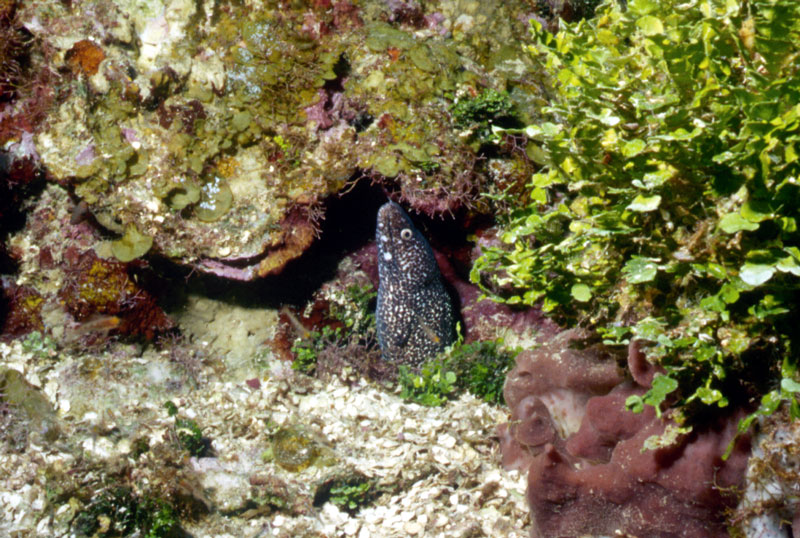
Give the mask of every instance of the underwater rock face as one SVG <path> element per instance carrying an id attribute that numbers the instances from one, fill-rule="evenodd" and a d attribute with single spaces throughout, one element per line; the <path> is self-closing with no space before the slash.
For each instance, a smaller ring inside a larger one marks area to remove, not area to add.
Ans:
<path id="1" fill-rule="evenodd" d="M 61 434 L 57 415 L 51 404 L 41 391 L 27 382 L 23 374 L 16 370 L 0 366 L 0 402 L 20 411 L 23 418 L 28 424 L 29 431 L 40 436 L 39 442 L 45 441 L 52 442 L 58 439 Z"/>
<path id="2" fill-rule="evenodd" d="M 288 7 L 277 3 L 256 1 L 233 5 L 172 0 L 143 3 L 78 1 L 74 2 L 38 2 L 20 9 L 20 17 L 26 28 L 52 50 L 52 68 L 66 68 L 58 101 L 34 140 L 49 177 L 73 188 L 102 226 L 122 236 L 119 253 L 123 261 L 150 251 L 228 278 L 247 280 L 276 272 L 312 244 L 325 197 L 341 191 L 352 178 L 364 175 L 396 184 L 409 204 L 430 214 L 451 210 L 469 199 L 481 180 L 476 173 L 477 146 L 453 124 L 449 107 L 460 98 L 475 96 L 486 85 L 507 89 L 524 117 L 537 99 L 533 83 L 526 78 L 525 59 L 516 43 L 527 32 L 528 8 L 524 1 L 485 6 L 466 0 L 403 6 L 375 1 L 354 4 L 346 0 Z"/>
<path id="3" fill-rule="evenodd" d="M 452 343 L 456 338 L 455 319 L 451 299 L 443 284 L 438 265 L 428 242 L 415 227 L 403 209 L 395 202 L 388 202 L 380 208 L 377 219 L 376 236 L 378 255 L 379 283 L 376 316 L 377 337 L 385 360 L 417 366 Z"/>
<path id="4" fill-rule="evenodd" d="M 747 437 L 739 440 L 727 462 L 721 458 L 737 430 L 737 422 L 745 413 L 736 410 L 712 423 L 696 427 L 690 435 L 675 433 L 676 425 L 666 418 L 659 418 L 650 406 L 638 415 L 625 409 L 625 400 L 632 395 L 644 395 L 653 377 L 646 372 L 641 351 L 634 345 L 629 350 L 628 362 L 636 371 L 636 380 L 647 380 L 648 385 L 624 381 L 613 360 L 605 363 L 606 373 L 599 372 L 603 362 L 591 357 L 600 350 L 575 348 L 581 336 L 578 331 L 566 331 L 547 346 L 519 355 L 517 366 L 508 377 L 504 393 L 512 414 L 512 422 L 499 428 L 504 465 L 528 469 L 528 500 L 532 514 L 532 537 L 599 535 L 721 537 L 728 536 L 726 513 L 736 505 L 736 490 L 742 483 L 750 447 Z M 565 407 L 551 404 L 554 392 L 562 396 L 567 389 L 583 396 L 565 400 L 573 403 L 566 409 L 579 421 L 558 419 L 557 410 Z M 653 448 L 655 438 L 671 439 Z M 595 363 L 595 373 L 585 367 Z"/>
<path id="5" fill-rule="evenodd" d="M 73 206 L 66 189 L 50 183 L 28 210 L 26 229 L 10 236 L 8 241 L 9 251 L 19 266 L 15 279 L 3 278 L 1 292 L 7 302 L 8 314 L 0 325 L 0 338 L 5 340 L 35 331 L 50 334 L 63 343 L 88 345 L 101 342 L 110 334 L 142 337 L 151 340 L 170 331 L 175 326 L 159 305 L 155 289 L 148 290 L 143 284 L 152 274 L 143 260 L 121 263 L 111 255 L 115 242 L 102 241 L 96 229 L 85 220 L 80 204 Z"/>
<path id="6" fill-rule="evenodd" d="M 788 406 L 784 406 L 771 416 L 761 418 L 759 422 L 759 433 L 755 436 L 753 452 L 748 464 L 742 500 L 736 510 L 735 519 L 741 522 L 740 526 L 744 536 L 751 538 L 769 537 L 774 538 L 798 538 L 800 534 L 800 459 L 800 421 L 791 417 Z"/>

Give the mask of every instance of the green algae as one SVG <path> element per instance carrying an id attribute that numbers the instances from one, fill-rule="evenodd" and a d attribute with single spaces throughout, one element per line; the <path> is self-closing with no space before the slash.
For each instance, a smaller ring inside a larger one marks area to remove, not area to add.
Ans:
<path id="1" fill-rule="evenodd" d="M 391 47 L 403 50 L 413 47 L 415 43 L 415 38 L 409 33 L 384 23 L 375 23 L 368 28 L 368 33 L 365 42 L 367 48 L 374 52 L 382 52 Z"/>
<path id="2" fill-rule="evenodd" d="M 52 442 L 58 439 L 61 434 L 57 415 L 49 401 L 39 389 L 28 383 L 23 374 L 16 370 L 8 368 L 0 368 L 0 400 L 13 408 L 20 410 L 28 423 L 31 430 L 42 435 L 46 441 Z"/>
<path id="3" fill-rule="evenodd" d="M 153 245 L 153 238 L 140 232 L 135 225 L 130 224 L 125 227 L 125 233 L 122 238 L 111 243 L 111 249 L 113 254 L 119 261 L 128 262 L 140 257 L 147 253 Z"/>
<path id="4" fill-rule="evenodd" d="M 424 44 L 420 44 L 413 47 L 409 50 L 409 58 L 414 65 L 420 70 L 431 73 L 436 71 L 437 67 L 437 63 L 434 61 L 435 57 L 431 49 Z"/>
<path id="5" fill-rule="evenodd" d="M 201 189 L 195 182 L 185 177 L 178 178 L 177 185 L 168 190 L 162 198 L 167 205 L 172 209 L 179 211 L 200 201 Z"/>
<path id="6" fill-rule="evenodd" d="M 135 533 L 146 538 L 162 538 L 182 536 L 177 515 L 174 508 L 166 501 L 155 497 L 136 495 L 130 487 L 117 486 L 108 489 L 91 502 L 76 516 L 72 524 L 73 530 L 80 536 L 112 536 L 117 535 L 126 536 Z"/>
<path id="7" fill-rule="evenodd" d="M 202 221 L 207 222 L 213 222 L 219 219 L 229 211 L 233 203 L 233 195 L 229 185 L 224 179 L 217 175 L 213 175 L 200 187 L 200 200 L 194 209 L 195 216 Z"/>
<path id="8" fill-rule="evenodd" d="M 180 445 L 193 456 L 200 457 L 206 452 L 207 446 L 201 429 L 197 422 L 191 419 L 187 419 L 177 418 L 175 422 L 175 427 Z"/>

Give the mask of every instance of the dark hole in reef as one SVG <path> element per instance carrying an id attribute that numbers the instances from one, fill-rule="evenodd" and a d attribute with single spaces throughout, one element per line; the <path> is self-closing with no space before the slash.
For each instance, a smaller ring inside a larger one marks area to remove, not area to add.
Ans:
<path id="1" fill-rule="evenodd" d="M 45 186 L 44 176 L 31 159 L 25 158 L 17 158 L 5 151 L 0 151 L 0 274 L 11 274 L 16 272 L 17 266 L 6 249 L 6 241 L 11 234 L 22 229 L 26 223 L 25 200 L 39 195 Z"/>
<path id="2" fill-rule="evenodd" d="M 198 293 L 215 299 L 245 306 L 275 308 L 285 305 L 302 306 L 310 300 L 314 292 L 326 281 L 335 276 L 337 266 L 343 257 L 369 243 L 374 238 L 375 216 L 379 207 L 386 199 L 381 188 L 362 180 L 343 196 L 332 196 L 325 203 L 325 217 L 321 224 L 320 236 L 300 257 L 288 263 L 279 274 L 247 282 L 229 280 L 213 275 L 194 272 L 161 258 L 151 259 L 152 266 L 166 278 L 175 281 L 172 295 L 165 306 L 171 310 L 180 307 L 185 298 L 184 293 Z"/>
<path id="3" fill-rule="evenodd" d="M 374 120 L 373 116 L 366 112 L 360 112 L 348 123 L 355 128 L 356 132 L 358 133 L 362 132 L 366 129 L 372 124 Z"/>
<path id="4" fill-rule="evenodd" d="M 381 186 L 363 179 L 343 195 L 330 197 L 325 203 L 325 217 L 320 224 L 320 237 L 298 258 L 288 263 L 281 273 L 248 282 L 235 281 L 181 267 L 166 259 L 154 256 L 148 259 L 156 274 L 164 280 L 159 288 L 169 290 L 160 296 L 160 305 L 168 312 L 175 312 L 184 307 L 189 294 L 196 294 L 244 307 L 259 308 L 304 307 L 323 283 L 335 277 L 338 265 L 344 257 L 361 249 L 374 241 L 377 210 L 390 198 L 399 199 L 398 192 L 388 193 L 389 185 Z M 436 250 L 443 254 L 452 263 L 450 268 L 444 267 L 445 284 L 460 319 L 459 294 L 449 281 L 453 280 L 468 281 L 472 244 L 467 237 L 476 230 L 484 229 L 493 222 L 490 216 L 476 215 L 465 209 L 457 210 L 454 214 L 432 217 L 416 213 L 401 202 L 415 224 Z M 363 269 L 375 279 L 377 273 L 376 260 L 367 261 Z"/>
<path id="5" fill-rule="evenodd" d="M 349 75 L 351 68 L 349 61 L 346 56 L 342 53 L 333 66 L 333 71 L 335 78 L 328 80 L 324 83 L 323 88 L 328 94 L 339 93 L 344 91 L 343 81 Z"/>

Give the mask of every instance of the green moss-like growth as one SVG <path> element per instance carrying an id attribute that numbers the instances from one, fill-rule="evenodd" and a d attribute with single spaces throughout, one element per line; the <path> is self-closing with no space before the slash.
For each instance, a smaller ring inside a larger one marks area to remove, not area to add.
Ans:
<path id="1" fill-rule="evenodd" d="M 138 510 L 146 515 L 141 526 L 146 529 L 145 538 L 169 538 L 183 535 L 179 528 L 179 523 L 175 512 L 171 506 L 162 500 L 147 498 L 139 504 Z"/>
<path id="2" fill-rule="evenodd" d="M 332 485 L 330 489 L 330 502 L 352 515 L 356 513 L 363 507 L 369 504 L 375 498 L 373 484 L 369 481 L 365 479 L 353 479 L 355 480 L 338 482 Z"/>
<path id="3" fill-rule="evenodd" d="M 402 366 L 400 367 L 398 381 L 401 390 L 400 397 L 427 406 L 438 406 L 466 391 L 471 393 L 489 403 L 503 404 L 503 388 L 507 372 L 513 367 L 516 353 L 504 349 L 500 341 L 479 341 L 468 344 L 459 341 L 446 351 L 443 355 L 425 363 L 417 374 Z"/>
<path id="4" fill-rule="evenodd" d="M 305 338 L 299 339 L 292 346 L 291 351 L 295 354 L 295 358 L 292 364 L 292 369 L 299 371 L 306 374 L 313 374 L 316 368 L 319 353 L 325 349 L 332 346 L 339 346 L 343 340 L 343 332 L 341 327 L 324 326 L 321 331 L 311 331 Z"/>
<path id="5" fill-rule="evenodd" d="M 358 359 L 351 356 L 353 350 L 357 348 L 366 351 L 374 347 L 375 328 L 374 307 L 374 300 L 377 294 L 372 284 L 351 284 L 347 286 L 334 287 L 327 292 L 325 299 L 328 303 L 326 317 L 337 323 L 324 326 L 319 330 L 309 332 L 296 340 L 291 350 L 296 355 L 291 368 L 310 375 L 317 373 L 317 366 L 320 358 L 329 359 L 329 364 L 325 364 L 325 374 L 337 373 Z"/>
<path id="6" fill-rule="evenodd" d="M 401 388 L 400 397 L 406 400 L 430 407 L 434 407 L 442 405 L 454 395 L 456 388 L 456 374 L 452 371 L 446 369 L 444 362 L 440 358 L 427 362 L 422 366 L 418 374 L 413 372 L 405 365 L 399 367 L 398 384 Z"/>
<path id="7" fill-rule="evenodd" d="M 179 445 L 193 456 L 200 457 L 204 455 L 208 450 L 209 445 L 207 439 L 203 437 L 202 430 L 196 421 L 192 419 L 178 417 L 178 408 L 173 402 L 168 400 L 164 404 L 165 409 L 170 417 L 175 417 L 175 435 Z"/>
<path id="8" fill-rule="evenodd" d="M 472 343 L 454 347 L 446 361 L 447 368 L 451 368 L 456 374 L 456 384 L 459 389 L 467 391 L 489 403 L 498 404 L 503 404 L 503 388 L 508 371 L 514 366 L 517 351 L 511 351 L 503 348 L 500 341 L 477 341 Z"/>
<path id="9" fill-rule="evenodd" d="M 462 129 L 474 129 L 473 137 L 479 141 L 487 141 L 492 133 L 492 126 L 509 127 L 514 123 L 514 105 L 506 92 L 500 92 L 493 89 L 487 88 L 474 98 L 460 100 L 451 106 L 450 110 L 456 126 Z"/>
<path id="10" fill-rule="evenodd" d="M 179 443 L 186 450 L 193 456 L 200 457 L 207 451 L 207 443 L 203 436 L 201 428 L 195 420 L 179 418 L 175 422 L 175 428 Z"/>
<path id="11" fill-rule="evenodd" d="M 167 410 L 168 416 L 176 416 L 178 412 L 178 408 L 174 402 L 168 400 L 164 404 L 165 409 Z"/>
<path id="12" fill-rule="evenodd" d="M 375 330 L 374 307 L 374 301 L 377 295 L 377 291 L 371 284 L 365 285 L 352 284 L 346 288 L 343 300 L 338 303 L 331 303 L 330 308 L 331 316 L 344 324 L 347 328 L 363 337 L 373 334 Z"/>
<path id="13" fill-rule="evenodd" d="M 331 488 L 331 502 L 336 505 L 345 510 L 352 513 L 364 504 L 372 485 L 368 482 L 358 482 L 353 484 L 342 484 Z"/>
<path id="14" fill-rule="evenodd" d="M 126 536 L 136 532 L 147 538 L 165 538 L 182 536 L 176 514 L 169 504 L 162 500 L 150 497 L 137 497 L 130 488 L 120 486 L 109 489 L 78 513 L 72 525 L 73 531 L 79 536 Z"/>
<path id="15" fill-rule="evenodd" d="M 376 481 L 355 470 L 339 472 L 322 480 L 317 486 L 314 495 L 313 506 L 320 507 L 329 501 L 341 510 L 353 516 L 361 509 L 375 501 L 381 493 L 381 489 L 377 486 Z"/>
<path id="16" fill-rule="evenodd" d="M 26 336 L 21 343 L 24 351 L 31 353 L 38 358 L 42 359 L 52 357 L 56 355 L 56 342 L 49 335 L 43 334 L 39 331 L 33 331 Z"/>

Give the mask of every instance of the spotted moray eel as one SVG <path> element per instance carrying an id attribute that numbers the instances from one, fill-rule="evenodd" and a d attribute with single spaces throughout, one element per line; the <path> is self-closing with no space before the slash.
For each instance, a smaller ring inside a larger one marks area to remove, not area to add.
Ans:
<path id="1" fill-rule="evenodd" d="M 444 286 L 438 265 L 428 242 L 414 226 L 404 210 L 395 202 L 388 202 L 379 209 L 377 218 L 376 237 L 378 248 L 379 283 L 376 314 L 377 334 L 383 357 L 387 361 L 417 367 L 455 340 L 455 317 L 451 299 Z"/>

